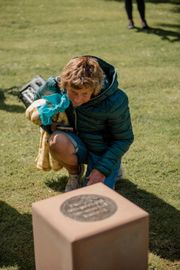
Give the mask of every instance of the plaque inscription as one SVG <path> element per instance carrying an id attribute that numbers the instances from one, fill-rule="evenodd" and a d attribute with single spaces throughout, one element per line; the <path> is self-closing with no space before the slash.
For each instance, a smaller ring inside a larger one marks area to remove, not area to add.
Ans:
<path id="1" fill-rule="evenodd" d="M 64 215 L 70 218 L 74 219 L 78 221 L 86 222 L 99 221 L 107 218 L 111 216 L 116 212 L 117 208 L 117 206 L 115 202 L 111 199 L 107 197 L 99 195 L 93 194 L 87 194 L 83 195 L 78 195 L 66 200 L 62 205 L 61 204 L 60 210 Z"/>

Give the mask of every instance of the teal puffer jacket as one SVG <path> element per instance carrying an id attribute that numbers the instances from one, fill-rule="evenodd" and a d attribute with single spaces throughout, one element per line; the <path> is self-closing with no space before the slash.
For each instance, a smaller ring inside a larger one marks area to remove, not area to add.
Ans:
<path id="1" fill-rule="evenodd" d="M 71 105 L 66 111 L 70 122 L 75 128 L 79 137 L 80 137 L 87 147 L 88 151 L 96 154 L 101 157 L 94 167 L 105 175 L 108 176 L 116 166 L 119 159 L 126 153 L 134 139 L 132 128 L 127 96 L 123 91 L 118 88 L 117 74 L 113 66 L 99 58 L 95 57 L 101 67 L 106 75 L 106 78 L 104 86 L 100 94 L 81 106 L 74 108 Z M 53 92 L 59 92 L 60 90 L 58 87 L 56 78 L 51 77 L 47 81 L 45 86 L 38 92 L 37 98 L 42 96 L 45 88 Z"/>

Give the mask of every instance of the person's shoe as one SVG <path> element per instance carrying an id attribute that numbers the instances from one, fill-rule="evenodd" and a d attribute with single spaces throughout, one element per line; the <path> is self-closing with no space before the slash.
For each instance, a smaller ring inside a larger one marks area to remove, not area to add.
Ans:
<path id="1" fill-rule="evenodd" d="M 134 22 L 131 20 L 130 20 L 128 25 L 128 29 L 132 29 L 135 28 Z"/>
<path id="2" fill-rule="evenodd" d="M 113 188 L 115 191 L 117 187 L 118 190 L 120 186 L 118 185 L 121 185 L 121 180 L 124 179 L 125 175 L 124 174 L 124 168 L 123 170 L 122 165 L 121 163 L 119 170 L 118 175 L 116 179 L 116 182 Z"/>
<path id="3" fill-rule="evenodd" d="M 69 178 L 67 183 L 65 187 L 65 192 L 68 192 L 79 188 L 80 187 L 79 180 L 79 175 L 69 175 Z"/>
<path id="4" fill-rule="evenodd" d="M 142 29 L 145 30 L 149 30 L 150 28 L 147 23 L 146 21 L 142 21 Z"/>
<path id="5" fill-rule="evenodd" d="M 80 188 L 80 182 L 82 177 L 84 173 L 85 168 L 84 164 L 81 164 L 79 168 L 79 174 L 70 174 L 69 177 L 68 181 L 65 187 L 65 192 L 67 192 Z"/>
<path id="6" fill-rule="evenodd" d="M 122 180 L 120 179 L 124 179 L 125 174 L 124 176 L 124 170 L 122 166 L 122 163 L 119 169 L 119 171 L 116 182 Z"/>

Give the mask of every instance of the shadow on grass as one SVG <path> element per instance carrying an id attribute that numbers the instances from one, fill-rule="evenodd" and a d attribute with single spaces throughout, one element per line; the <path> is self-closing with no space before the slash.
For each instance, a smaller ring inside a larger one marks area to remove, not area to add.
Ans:
<path id="1" fill-rule="evenodd" d="M 180 249 L 179 242 L 180 244 L 180 238 L 178 241 L 178 235 L 180 224 L 180 213 L 173 207 L 165 202 L 154 195 L 138 188 L 137 186 L 130 181 L 126 179 L 127 180 L 121 180 L 116 186 L 116 191 L 143 209 L 147 211 L 150 215 L 150 251 L 159 256 L 165 259 L 172 261 L 179 259 Z M 54 190 L 59 192 L 63 192 L 67 181 L 67 177 L 60 177 L 60 178 L 49 180 L 46 183 L 50 188 Z"/>
<path id="2" fill-rule="evenodd" d="M 32 219 L 31 215 L 27 214 L 20 214 L 17 210 L 13 208 L 9 205 L 2 201 L 0 201 L 0 268 L 3 267 L 17 266 L 19 270 L 35 270 L 34 261 L 33 236 L 32 231 Z"/>
<path id="3" fill-rule="evenodd" d="M 16 88 L 16 87 L 8 89 L 5 90 L 0 88 L 0 110 L 4 110 L 8 112 L 24 113 L 25 109 L 23 106 L 19 105 L 9 104 L 11 105 L 6 104 L 6 98 L 5 91 L 8 94 L 15 96 L 17 96 L 17 100 L 18 98 L 18 92 Z"/>
<path id="4" fill-rule="evenodd" d="M 167 30 L 160 28 L 151 28 L 147 30 L 143 30 L 142 28 L 136 27 L 134 28 L 136 31 L 137 32 L 139 32 L 144 33 L 150 35 L 156 35 L 160 37 L 164 41 L 168 41 L 173 43 L 174 42 L 179 42 L 180 40 L 180 32 L 173 31 L 169 30 Z M 174 25 L 171 26 L 169 23 L 168 27 L 174 27 Z"/>
<path id="5" fill-rule="evenodd" d="M 50 188 L 58 192 L 64 192 L 65 188 L 65 186 L 67 182 L 68 177 L 66 176 L 63 176 L 59 177 L 55 179 L 48 180 L 46 181 L 46 185 Z"/>
<path id="6" fill-rule="evenodd" d="M 147 191 L 140 189 L 133 183 L 127 179 L 119 181 L 116 186 L 116 191 L 120 194 L 128 199 L 143 209 L 147 211 L 150 215 L 150 251 L 159 256 L 165 259 L 172 261 L 180 259 L 180 236 L 179 232 L 180 224 L 180 214 L 178 210 L 153 194 L 147 192 Z"/>

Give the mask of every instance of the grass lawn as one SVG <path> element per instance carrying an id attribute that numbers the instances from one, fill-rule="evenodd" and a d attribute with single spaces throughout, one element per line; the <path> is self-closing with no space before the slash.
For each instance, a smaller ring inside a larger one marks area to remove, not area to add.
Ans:
<path id="1" fill-rule="evenodd" d="M 148 24 L 153 28 L 147 32 L 141 31 L 137 7 L 134 2 L 134 15 L 137 28 L 132 30 L 127 30 L 127 21 L 123 1 L 103 0 L 38 0 L 0 0 L 0 151 L 0 200 L 0 269 L 7 270 L 34 270 L 34 258 L 32 228 L 31 203 L 63 192 L 67 177 L 66 171 L 54 172 L 42 172 L 37 170 L 34 162 L 37 152 L 39 136 L 38 128 L 25 119 L 25 109 L 17 97 L 20 87 L 39 73 L 46 79 L 51 75 L 57 75 L 71 57 L 84 54 L 96 55 L 115 65 L 117 69 L 121 88 L 128 94 L 129 98 L 135 137 L 135 141 L 123 160 L 125 172 L 125 179 L 116 187 L 118 192 L 150 213 L 150 239 L 149 270 L 176 270 L 180 269 L 179 231 L 180 225 L 179 211 L 180 207 L 179 193 L 180 163 L 180 76 L 179 72 L 180 64 L 180 53 L 179 0 L 147 0 L 146 4 Z"/>

